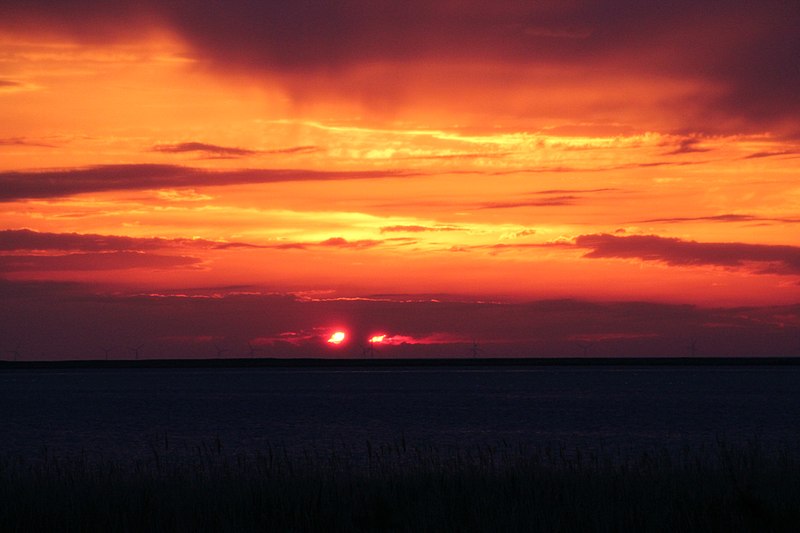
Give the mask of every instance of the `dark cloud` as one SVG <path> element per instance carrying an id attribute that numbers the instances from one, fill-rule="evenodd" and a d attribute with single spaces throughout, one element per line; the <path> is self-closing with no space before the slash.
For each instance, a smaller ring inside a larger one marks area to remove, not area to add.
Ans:
<path id="1" fill-rule="evenodd" d="M 665 155 L 676 155 L 688 153 L 705 152 L 710 151 L 710 148 L 703 148 L 701 145 L 701 140 L 697 138 L 685 138 L 680 140 L 674 149 L 664 154 Z"/>
<path id="2" fill-rule="evenodd" d="M 7 87 L 16 87 L 21 85 L 20 83 L 15 81 L 11 80 L 0 79 L 0 88 Z"/>
<path id="3" fill-rule="evenodd" d="M 706 161 L 682 161 L 678 162 L 656 161 L 657 162 L 640 163 L 625 165 L 610 169 L 608 170 L 614 170 L 632 168 L 648 168 L 652 167 L 673 166 L 684 166 L 702 164 Z"/>
<path id="4" fill-rule="evenodd" d="M 352 248 L 361 249 L 374 247 L 380 244 L 383 241 L 377 240 L 363 240 L 349 241 L 340 237 L 334 237 L 325 240 L 318 243 L 319 246 L 343 248 Z"/>
<path id="5" fill-rule="evenodd" d="M 324 150 L 320 147 L 312 145 L 304 145 L 302 146 L 296 146 L 292 147 L 268 150 L 261 151 L 260 153 L 267 154 L 286 154 L 284 155 L 293 154 L 303 154 L 314 153 L 319 152 Z"/>
<path id="6" fill-rule="evenodd" d="M 164 27 L 178 34 L 203 62 L 217 69 L 309 76 L 328 81 L 359 65 L 423 62 L 490 64 L 500 62 L 513 67 L 563 65 L 612 76 L 683 79 L 698 82 L 705 90 L 672 104 L 688 129 L 761 131 L 779 128 L 798 134 L 800 70 L 796 67 L 800 51 L 800 2 L 735 0 L 720 2 L 673 1 L 668 3 L 627 0 L 555 2 L 497 2 L 481 0 L 458 2 L 431 2 L 420 0 L 377 2 L 368 0 L 276 2 L 231 1 L 222 6 L 216 2 L 131 0 L 109 3 L 98 0 L 32 0 L 25 2 L 4 2 L 0 7 L 0 27 L 14 31 L 51 31 L 87 41 L 106 41 L 135 36 L 148 27 Z"/>
<path id="7" fill-rule="evenodd" d="M 51 148 L 55 147 L 55 145 L 39 141 L 32 140 L 22 137 L 12 137 L 10 138 L 0 138 L 0 146 L 27 146 L 38 147 Z"/>
<path id="8" fill-rule="evenodd" d="M 556 189 L 537 191 L 528 194 L 542 198 L 526 199 L 506 201 L 486 202 L 471 207 L 474 209 L 505 209 L 525 207 L 545 207 L 568 206 L 574 205 L 585 198 L 576 193 L 585 194 L 594 194 L 619 190 L 614 188 L 598 188 L 596 189 Z"/>
<path id="9" fill-rule="evenodd" d="M 169 153 L 200 152 L 218 156 L 235 157 L 249 156 L 258 152 L 242 148 L 230 147 L 226 147 L 210 144 L 198 142 L 186 142 L 175 144 L 167 144 L 157 145 L 153 147 L 153 151 Z"/>
<path id="10" fill-rule="evenodd" d="M 288 243 L 283 243 L 269 246 L 274 249 L 285 250 L 293 250 L 291 249 L 303 250 L 307 249 L 310 245 L 309 243 L 295 242 L 286 242 Z"/>
<path id="11" fill-rule="evenodd" d="M 787 150 L 783 151 L 768 151 L 756 152 L 744 157 L 743 159 L 753 159 L 779 156 L 790 155 L 794 156 L 800 154 L 800 152 L 794 151 Z"/>
<path id="12" fill-rule="evenodd" d="M 531 194 L 544 195 L 560 195 L 582 193 L 594 193 L 605 192 L 620 191 L 616 188 L 597 188 L 595 189 L 554 189 L 535 191 Z"/>
<path id="13" fill-rule="evenodd" d="M 18 230 L 0 230 L 0 251 L 73 251 L 96 252 L 121 251 L 144 251 L 183 248 L 219 249 L 253 247 L 257 246 L 248 243 L 210 241 L 202 239 L 180 239 L 146 238 L 108 235 L 88 234 L 39 232 L 26 229 Z"/>
<path id="14" fill-rule="evenodd" d="M 40 281 L 11 281 L 0 278 L 0 301 L 9 301 L 17 298 L 29 300 L 31 299 L 42 298 L 50 299 L 54 298 L 85 297 L 88 288 L 80 283 L 70 282 Z"/>
<path id="15" fill-rule="evenodd" d="M 56 250 L 65 251 L 70 250 L 93 251 L 151 250 L 167 247 L 165 239 L 156 238 L 144 239 L 120 236 L 111 236 L 88 234 L 38 232 L 25 229 L 20 230 L 0 230 L 0 251 L 43 250 Z"/>
<path id="16" fill-rule="evenodd" d="M 538 200 L 526 200 L 502 202 L 486 202 L 478 205 L 474 209 L 504 209 L 524 207 L 537 207 L 566 206 L 573 205 L 580 197 L 572 195 L 566 195 L 562 196 L 556 196 L 549 198 Z"/>
<path id="17" fill-rule="evenodd" d="M 575 193 L 598 194 L 603 192 L 620 190 L 613 188 L 599 188 L 597 189 L 582 189 L 546 190 L 516 195 L 507 200 L 487 201 L 458 204 L 450 202 L 432 200 L 428 201 L 419 200 L 413 204 L 417 206 L 438 207 L 446 206 L 474 210 L 511 209 L 530 207 L 553 207 L 570 206 L 592 198 L 576 194 L 560 194 L 564 193 Z M 456 226 L 390 226 L 388 231 L 453 231 L 466 229 Z M 375 205 L 378 207 L 393 207 L 406 206 L 408 202 L 392 202 Z M 516 170 L 502 173 L 487 173 L 490 175 L 518 173 Z M 413 229 L 403 229 L 409 227 Z"/>
<path id="18" fill-rule="evenodd" d="M 201 239 L 181 239 L 141 238 L 109 235 L 39 232 L 23 229 L 19 230 L 0 230 L 0 272 L 96 271 L 139 269 L 150 269 L 155 270 L 197 268 L 202 260 L 190 256 L 156 253 L 162 251 L 177 253 L 194 250 L 220 250 L 224 249 L 258 247 L 247 243 L 210 241 Z"/>
<path id="19" fill-rule="evenodd" d="M 276 155 L 305 154 L 321 151 L 320 147 L 308 145 L 269 150 L 254 150 L 235 147 L 228 147 L 199 142 L 185 142 L 174 144 L 162 144 L 154 146 L 152 150 L 165 153 L 175 153 L 198 152 L 207 154 L 215 157 L 226 158 L 245 157 L 259 154 Z"/>
<path id="20" fill-rule="evenodd" d="M 76 253 L 61 255 L 0 255 L 0 272 L 81 271 L 90 271 L 144 269 L 160 270 L 167 269 L 197 267 L 201 260 L 197 258 L 185 256 L 175 256 L 141 252 L 120 251 L 103 253 Z"/>
<path id="21" fill-rule="evenodd" d="M 757 266 L 756 272 L 767 274 L 800 275 L 800 247 L 783 245 L 769 245 L 738 243 L 707 243 L 662 237 L 654 235 L 642 235 L 622 237 L 608 234 L 581 235 L 574 240 L 577 247 L 592 249 L 583 257 L 594 258 L 635 258 L 647 261 L 659 261 L 670 265 L 683 266 L 709 265 L 738 268 L 747 267 L 754 262 Z"/>
<path id="22" fill-rule="evenodd" d="M 694 217 L 677 217 L 649 219 L 638 221 L 636 223 L 668 223 L 691 222 L 701 221 L 718 222 L 732 222 L 736 223 L 753 222 L 787 223 L 791 224 L 796 223 L 800 223 L 800 218 L 782 218 L 764 217 L 746 214 L 723 214 L 719 215 Z"/>
<path id="23" fill-rule="evenodd" d="M 177 187 L 213 186 L 254 183 L 268 183 L 294 181 L 320 181 L 389 178 L 415 176 L 413 172 L 393 171 L 321 171 L 295 169 L 248 169 L 213 171 L 174 165 L 138 164 L 122 164 L 58 170 L 0 172 L 0 201 L 6 201 L 30 198 L 48 198 L 66 196 L 90 192 Z"/>
<path id="24" fill-rule="evenodd" d="M 365 249 L 372 248 L 382 244 L 387 241 L 369 239 L 350 241 L 341 237 L 333 237 L 317 242 L 284 242 L 277 244 L 270 244 L 259 247 L 281 250 L 305 250 L 317 248 Z"/>

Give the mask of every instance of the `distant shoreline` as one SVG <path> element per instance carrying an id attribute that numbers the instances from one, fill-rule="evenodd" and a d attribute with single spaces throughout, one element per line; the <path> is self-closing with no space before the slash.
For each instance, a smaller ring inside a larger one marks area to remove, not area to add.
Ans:
<path id="1" fill-rule="evenodd" d="M 586 357 L 564 358 L 505 358 L 419 358 L 373 359 L 356 358 L 346 359 L 318 358 L 244 358 L 210 359 L 70 360 L 35 361 L 0 361 L 0 370 L 29 369 L 83 369 L 146 368 L 302 368 L 384 368 L 407 367 L 503 367 L 516 366 L 528 367 L 549 366 L 640 366 L 644 367 L 683 366 L 800 366 L 800 357 L 640 357 L 598 358 Z"/>

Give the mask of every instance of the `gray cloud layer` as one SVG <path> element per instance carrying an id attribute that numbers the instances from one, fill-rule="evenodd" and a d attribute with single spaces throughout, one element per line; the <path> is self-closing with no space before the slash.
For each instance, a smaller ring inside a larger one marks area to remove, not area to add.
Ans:
<path id="1" fill-rule="evenodd" d="M 194 141 L 171 144 L 161 144 L 153 147 L 153 151 L 165 153 L 200 153 L 215 157 L 228 158 L 232 158 L 250 156 L 259 154 L 270 155 L 280 155 L 303 154 L 312 153 L 320 151 L 319 147 L 310 145 L 296 146 L 285 148 L 269 150 L 255 150 L 236 147 L 229 147 Z"/>
<path id="2" fill-rule="evenodd" d="M 210 154 L 217 156 L 230 157 L 239 157 L 251 155 L 257 153 L 256 151 L 237 147 L 227 147 L 205 143 L 197 142 L 185 142 L 174 144 L 163 144 L 154 146 L 153 150 L 158 152 L 171 153 L 199 152 Z"/>
<path id="3" fill-rule="evenodd" d="M 248 243 L 211 241 L 200 239 L 180 239 L 142 238 L 110 235 L 39 232 L 23 229 L 19 230 L 0 230 L 0 272 L 94 271 L 141 269 L 171 269 L 195 268 L 203 261 L 199 258 L 173 254 L 187 251 L 257 247 Z"/>
<path id="4" fill-rule="evenodd" d="M 0 255 L 0 272 L 47 271 L 94 271 L 140 269 L 144 268 L 157 270 L 192 267 L 197 265 L 202 261 L 198 258 L 126 251 L 118 251 L 103 253 L 75 253 L 51 256 L 31 255 Z"/>
<path id="5" fill-rule="evenodd" d="M 367 179 L 413 176 L 412 172 L 394 171 L 320 171 L 293 169 L 249 169 L 218 171 L 210 171 L 176 165 L 136 164 L 106 165 L 83 168 L 36 171 L 22 171 L 0 172 L 0 201 L 9 201 L 30 198 L 48 198 L 66 196 L 90 192 L 143 189 L 154 189 L 166 187 L 188 187 L 277 182 Z"/>
<path id="6" fill-rule="evenodd" d="M 733 223 L 770 223 L 789 224 L 800 223 L 800 218 L 781 218 L 767 217 L 745 214 L 723 214 L 717 215 L 691 217 L 681 217 L 659 218 L 638 221 L 638 223 L 669 223 L 706 221 L 710 222 Z"/>
<path id="7" fill-rule="evenodd" d="M 575 241 L 577 247 L 592 249 L 584 256 L 590 258 L 636 258 L 648 261 L 659 261 L 676 266 L 711 265 L 729 267 L 747 267 L 749 262 L 759 264 L 758 273 L 775 274 L 800 275 L 800 247 L 784 245 L 771 245 L 736 243 L 715 243 L 688 241 L 651 235 L 640 235 L 623 237 L 607 234 L 595 234 L 578 236 Z"/>
<path id="8" fill-rule="evenodd" d="M 707 2 L 678 0 L 667 3 L 624 0 L 557 2 L 499 2 L 475 0 L 454 3 L 425 1 L 385 2 L 371 0 L 279 2 L 230 1 L 224 2 L 125 0 L 111 4 L 98 0 L 32 0 L 25 2 L 7 2 L 0 6 L 0 27 L 12 30 L 49 30 L 87 41 L 107 41 L 136 35 L 149 26 L 165 26 L 179 34 L 194 50 L 198 58 L 215 68 L 302 75 L 329 76 L 358 65 L 428 61 L 484 63 L 499 62 L 511 65 L 575 65 L 622 76 L 647 75 L 704 81 L 715 90 L 702 98 L 707 120 L 700 124 L 703 115 L 690 116 L 685 129 L 745 129 L 762 132 L 765 127 L 795 123 L 800 113 L 800 69 L 795 68 L 800 52 L 800 3 L 782 0 Z M 697 150 L 691 144 L 684 151 Z"/>
<path id="9" fill-rule="evenodd" d="M 0 230 L 0 251 L 73 251 L 96 252 L 121 251 L 144 251 L 180 248 L 197 248 L 214 249 L 240 247 L 253 247 L 254 245 L 235 242 L 218 242 L 201 239 L 178 239 L 148 238 L 92 234 L 40 232 L 24 229 L 18 230 Z"/>

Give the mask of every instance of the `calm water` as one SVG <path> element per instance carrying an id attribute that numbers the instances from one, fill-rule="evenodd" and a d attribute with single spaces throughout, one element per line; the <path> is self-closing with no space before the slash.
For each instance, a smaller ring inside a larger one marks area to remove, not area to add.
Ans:
<path id="1" fill-rule="evenodd" d="M 560 443 L 591 448 L 634 449 L 713 444 L 718 436 L 738 443 L 757 437 L 764 443 L 800 444 L 800 367 L 603 367 L 477 368 L 311 369 L 144 369 L 0 371 L 0 453 L 35 457 L 46 446 L 53 453 L 132 457 L 148 453 L 148 443 L 168 437 L 172 447 L 193 446 L 219 438 L 228 451 L 256 451 L 270 445 L 295 449 L 327 449 L 333 446 L 364 447 L 367 440 L 375 444 L 397 442 L 400 437 L 411 443 L 441 447 L 507 443 L 537 445 Z"/>

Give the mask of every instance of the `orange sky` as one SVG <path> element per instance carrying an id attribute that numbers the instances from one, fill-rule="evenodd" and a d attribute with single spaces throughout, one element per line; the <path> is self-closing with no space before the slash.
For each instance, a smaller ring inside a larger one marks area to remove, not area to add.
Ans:
<path id="1" fill-rule="evenodd" d="M 123 3 L 113 11 L 100 2 L 39 2 L 0 7 L 0 276 L 9 287 L 32 282 L 77 282 L 89 294 L 182 294 L 202 287 L 209 294 L 228 286 L 252 294 L 323 295 L 328 298 L 437 294 L 452 298 L 513 303 L 560 299 L 697 305 L 708 308 L 795 306 L 800 298 L 800 129 L 800 71 L 792 68 L 800 51 L 798 7 L 784 3 L 729 3 L 700 11 L 687 1 L 667 10 L 621 1 L 605 2 L 603 11 L 585 2 L 510 3 L 502 9 L 489 2 L 387 5 L 357 2 L 336 7 L 313 2 L 295 6 L 237 3 Z"/>

